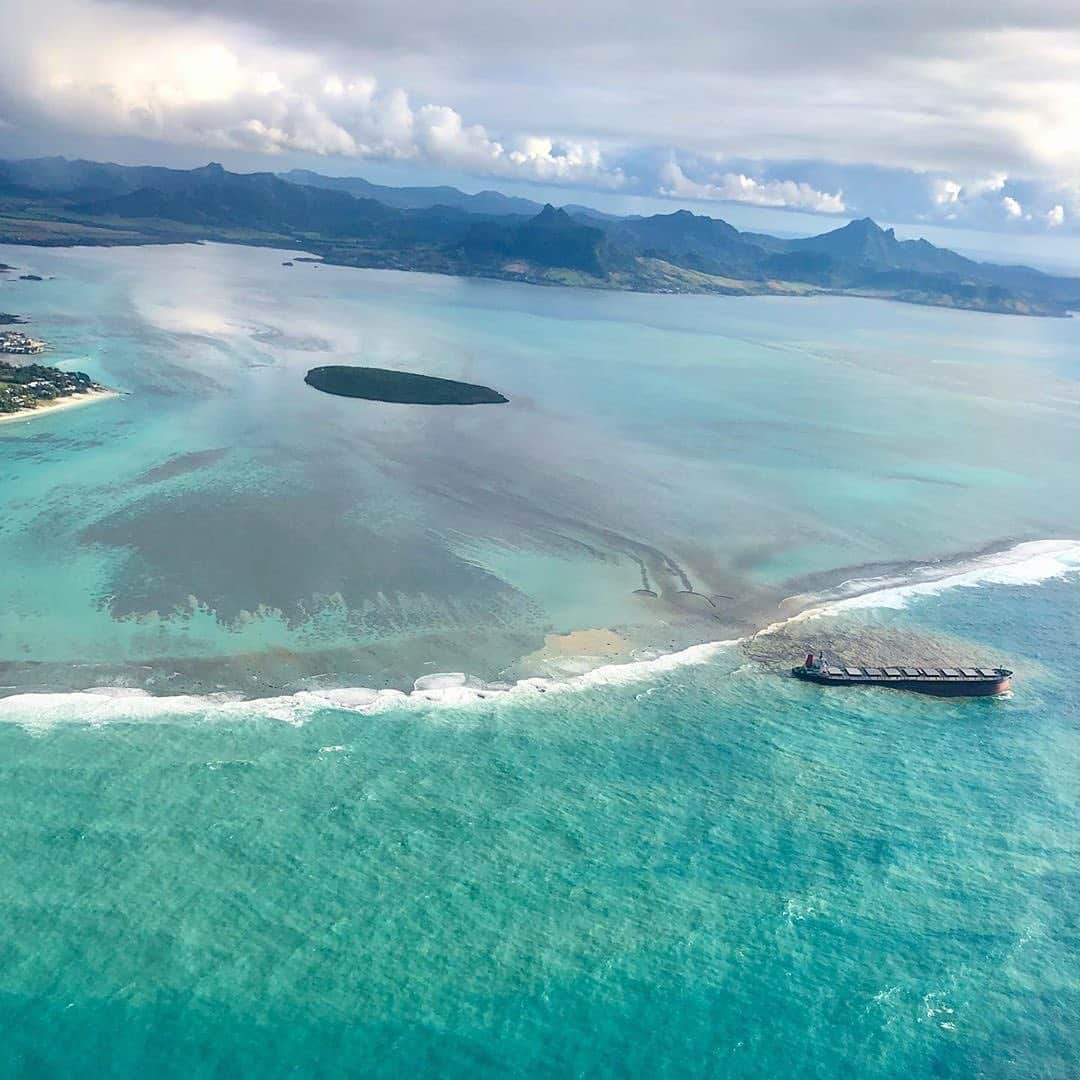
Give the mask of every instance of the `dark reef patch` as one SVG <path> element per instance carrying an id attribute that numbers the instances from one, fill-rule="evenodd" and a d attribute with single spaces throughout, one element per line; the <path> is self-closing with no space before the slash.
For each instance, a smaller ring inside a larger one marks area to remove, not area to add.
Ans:
<path id="1" fill-rule="evenodd" d="M 146 471 L 135 479 L 133 483 L 141 485 L 153 484 L 209 467 L 215 464 L 230 453 L 227 448 L 217 448 L 183 454 L 172 458 Z"/>
<path id="2" fill-rule="evenodd" d="M 305 377 L 305 383 L 328 394 L 394 403 L 437 405 L 466 405 L 507 403 L 509 399 L 488 387 L 418 374 L 371 367 L 325 366 L 311 369 Z"/>
<path id="3" fill-rule="evenodd" d="M 79 534 L 79 543 L 105 546 L 119 556 L 99 604 L 116 620 L 152 616 L 185 620 L 196 610 L 209 611 L 223 625 L 235 629 L 262 615 L 278 612 L 288 627 L 317 626 L 321 612 L 348 625 L 351 636 L 364 642 L 412 633 L 458 632 L 502 626 L 540 632 L 544 623 L 529 599 L 510 585 L 456 554 L 432 535 L 388 531 L 367 518 L 358 490 L 294 490 L 287 485 L 271 489 L 237 491 L 230 488 L 158 492 L 88 525 Z"/>

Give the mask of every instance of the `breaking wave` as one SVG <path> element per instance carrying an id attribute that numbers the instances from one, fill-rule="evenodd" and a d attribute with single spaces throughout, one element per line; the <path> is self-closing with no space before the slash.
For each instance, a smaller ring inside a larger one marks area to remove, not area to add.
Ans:
<path id="1" fill-rule="evenodd" d="M 302 691 L 279 697 L 251 698 L 228 694 L 160 696 L 133 688 L 95 688 L 80 692 L 19 694 L 0 699 L 0 721 L 13 722 L 33 731 L 45 731 L 59 723 L 75 721 L 86 724 L 189 717 L 268 718 L 299 724 L 324 709 L 369 714 L 409 708 L 427 710 L 437 706 L 462 707 L 481 703 L 518 702 L 546 695 L 625 685 L 649 680 L 683 667 L 708 663 L 740 644 L 745 638 L 698 644 L 677 652 L 655 655 L 628 662 L 606 664 L 572 676 L 527 678 L 513 683 L 487 683 L 461 672 L 430 674 L 417 679 L 412 691 L 358 687 Z M 800 611 L 761 630 L 758 634 L 770 634 L 796 621 L 870 608 L 902 608 L 913 598 L 935 595 L 949 588 L 985 585 L 1032 585 L 1080 571 L 1080 540 L 1046 540 L 1022 543 L 1001 552 L 945 563 L 915 567 L 906 575 L 849 580 L 828 593 L 788 598 L 802 606 Z"/>
<path id="2" fill-rule="evenodd" d="M 0 699 L 0 721 L 15 722 L 31 730 L 44 731 L 59 723 L 74 721 L 90 725 L 111 722 L 213 716 L 220 718 L 270 718 L 298 724 L 324 709 L 370 714 L 407 708 L 429 709 L 434 706 L 462 707 L 484 702 L 535 700 L 542 695 L 640 682 L 680 667 L 707 662 L 739 641 L 701 643 L 681 651 L 624 663 L 603 665 L 582 674 L 561 679 L 540 677 L 519 680 L 511 684 L 485 682 L 462 673 L 441 673 L 422 676 L 411 691 L 358 687 L 304 691 L 277 697 L 247 698 L 233 694 L 159 696 L 137 688 L 100 687 L 77 692 L 19 694 Z"/>
<path id="3" fill-rule="evenodd" d="M 1055 539 L 1021 543 L 1004 550 L 943 563 L 918 565 L 901 575 L 848 580 L 828 592 L 792 597 L 787 602 L 796 604 L 801 610 L 797 614 L 774 625 L 771 629 L 798 620 L 838 614 L 849 610 L 883 608 L 903 609 L 911 599 L 936 595 L 947 589 L 993 584 L 1017 586 L 1037 584 L 1080 571 L 1080 540 Z"/>

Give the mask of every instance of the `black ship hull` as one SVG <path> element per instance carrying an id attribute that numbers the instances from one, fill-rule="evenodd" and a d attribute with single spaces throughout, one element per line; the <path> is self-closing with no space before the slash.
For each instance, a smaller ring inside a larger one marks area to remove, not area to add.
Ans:
<path id="1" fill-rule="evenodd" d="M 832 668 L 822 665 L 801 665 L 792 669 L 792 675 L 803 680 L 826 686 L 877 686 L 936 696 L 951 697 L 996 696 L 1010 689 L 1012 672 L 1005 669 L 920 669 L 916 670 L 899 668 Z"/>

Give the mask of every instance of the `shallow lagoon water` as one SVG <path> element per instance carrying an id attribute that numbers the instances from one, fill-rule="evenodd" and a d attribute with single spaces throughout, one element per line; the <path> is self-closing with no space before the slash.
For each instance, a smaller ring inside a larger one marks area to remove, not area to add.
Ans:
<path id="1" fill-rule="evenodd" d="M 787 302 L 620 296 L 280 265 L 280 253 L 209 247 L 100 252 L 0 251 L 0 259 L 57 277 L 2 287 L 3 309 L 26 311 L 62 356 L 131 396 L 0 430 L 0 684 L 0 1074 L 239 1075 L 1065 1077 L 1079 1050 L 1080 700 L 1073 674 L 1080 645 L 1076 447 L 1076 325 L 841 301 Z M 864 649 L 929 646 L 1008 660 L 1018 683 L 1002 700 L 943 701 L 880 691 L 827 692 L 781 676 L 785 653 L 814 638 Z M 499 385 L 519 408 L 510 424 L 418 417 L 305 393 L 301 373 L 333 356 Z M 644 664 L 606 666 L 602 657 L 549 657 L 552 677 L 500 693 L 463 687 L 394 695 L 419 675 L 458 670 L 487 679 L 518 670 L 548 631 L 619 626 Z M 824 609 L 754 640 L 661 654 L 785 615 L 776 602 L 794 592 Z M 682 575 L 717 604 L 720 620 L 688 608 Z M 985 548 L 1009 551 L 980 561 L 958 556 Z M 636 596 L 643 570 L 658 598 Z"/>
<path id="2" fill-rule="evenodd" d="M 27 313 L 59 361 L 84 368 L 128 397 L 0 429 L 4 545 L 16 570 L 0 580 L 0 656 L 21 663 L 2 682 L 23 689 L 111 684 L 253 693 L 302 688 L 310 678 L 339 675 L 345 685 L 408 686 L 426 672 L 463 670 L 486 680 L 528 674 L 547 633 L 613 626 L 625 637 L 628 658 L 734 636 L 772 620 L 784 597 L 1018 541 L 1080 534 L 1080 480 L 1071 464 L 1078 438 L 1076 321 L 1007 318 L 841 299 L 800 300 L 626 295 L 299 264 L 283 268 L 281 252 L 211 245 L 54 252 L 7 248 L 0 258 L 51 278 L 3 286 L 4 307 Z M 328 398 L 303 385 L 304 371 L 327 362 L 374 364 L 497 386 L 512 400 L 497 409 L 433 409 Z"/>

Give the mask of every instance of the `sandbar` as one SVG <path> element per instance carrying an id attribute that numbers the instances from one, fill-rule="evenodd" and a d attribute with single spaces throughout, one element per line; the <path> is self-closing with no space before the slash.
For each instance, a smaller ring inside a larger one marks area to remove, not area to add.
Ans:
<path id="1" fill-rule="evenodd" d="M 631 645 L 621 634 L 609 629 L 582 629 L 563 634 L 550 633 L 545 636 L 544 653 L 564 656 L 615 656 L 627 653 Z"/>

